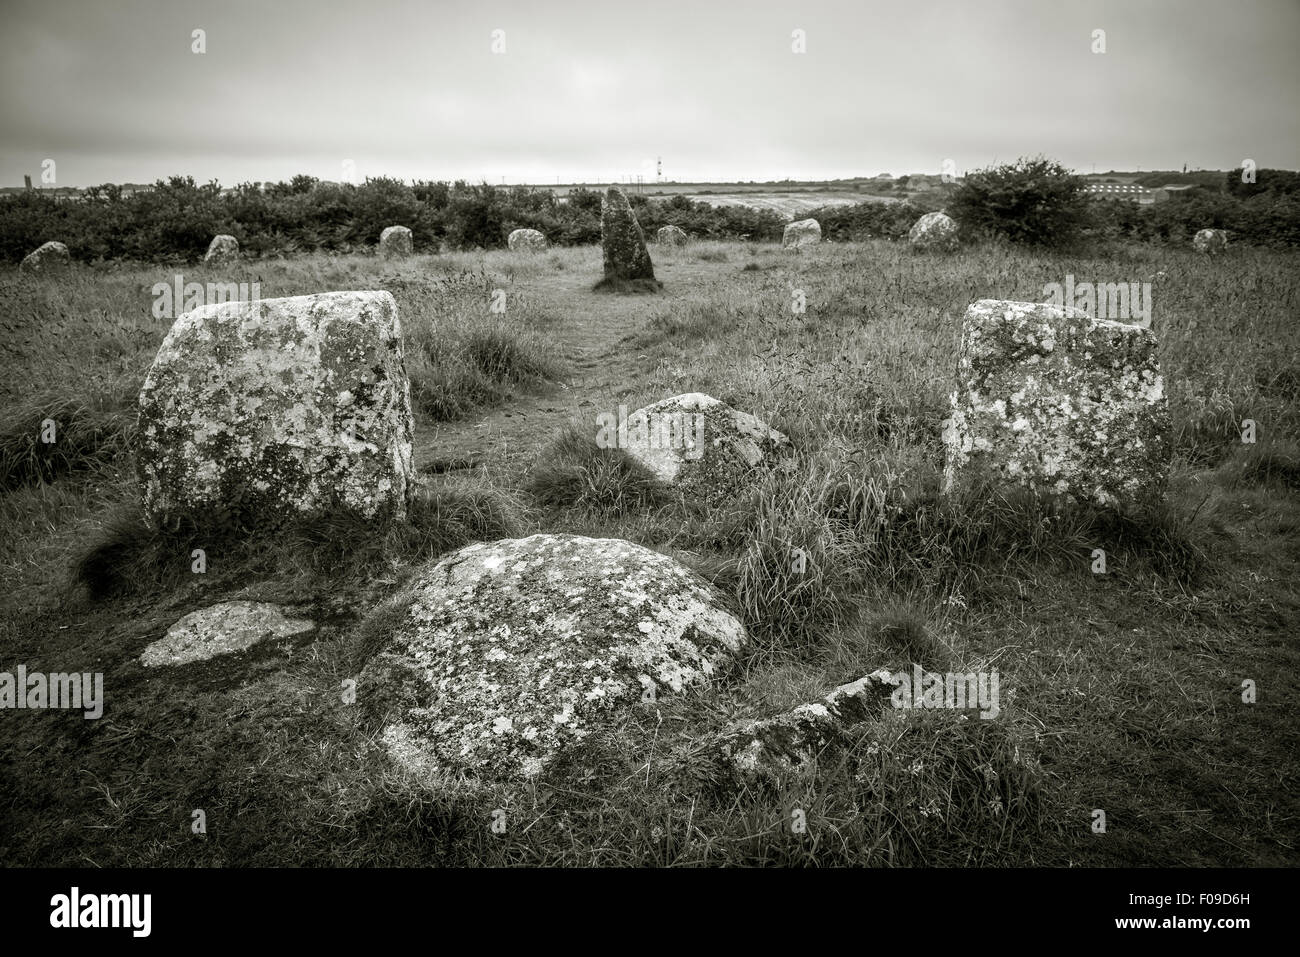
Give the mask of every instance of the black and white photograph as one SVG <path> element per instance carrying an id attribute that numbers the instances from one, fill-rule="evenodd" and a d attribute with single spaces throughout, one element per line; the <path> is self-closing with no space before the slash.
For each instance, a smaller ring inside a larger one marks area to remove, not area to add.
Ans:
<path id="1" fill-rule="evenodd" d="M 793 889 L 818 876 L 873 899 L 884 873 L 907 908 L 1004 876 L 1066 937 L 1085 930 L 1058 880 L 1094 880 L 1086 921 L 1109 940 L 1167 928 L 1241 947 L 1260 926 L 1255 876 L 1300 865 L 1300 650 L 1300 3 L 1295 0 L 658 0 L 634 5 L 578 0 L 4 0 L 0 41 L 0 866 L 3 924 L 86 940 L 201 939 L 184 900 L 200 883 L 245 917 L 274 894 L 309 894 L 322 916 L 382 887 L 619 888 L 650 907 L 725 891 L 743 869 Z"/>

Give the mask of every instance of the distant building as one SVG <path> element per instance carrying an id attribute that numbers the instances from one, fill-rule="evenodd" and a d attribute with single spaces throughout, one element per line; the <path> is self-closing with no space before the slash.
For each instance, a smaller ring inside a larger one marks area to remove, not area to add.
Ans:
<path id="1" fill-rule="evenodd" d="M 1107 200 L 1121 200 L 1136 203 L 1140 205 L 1150 205 L 1167 199 L 1169 194 L 1163 190 L 1156 190 L 1135 184 L 1093 183 L 1085 186 L 1085 193 L 1095 198 Z"/>

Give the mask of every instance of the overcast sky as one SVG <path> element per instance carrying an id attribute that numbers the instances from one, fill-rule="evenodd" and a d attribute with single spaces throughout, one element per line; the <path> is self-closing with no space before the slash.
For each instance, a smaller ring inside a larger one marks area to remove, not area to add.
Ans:
<path id="1" fill-rule="evenodd" d="M 1077 170 L 1201 168 L 1228 169 L 1251 157 L 1260 168 L 1300 165 L 1300 0 L 654 0 L 632 3 L 615 0 L 5 0 L 0 38 L 0 185 L 21 185 L 24 172 L 39 184 L 42 160 L 54 159 L 58 186 L 151 181 L 174 173 L 233 183 L 285 179 L 300 171 L 337 181 L 351 159 L 358 181 L 367 176 L 547 183 L 652 180 L 660 156 L 665 180 L 809 179 L 940 171 L 949 158 L 959 172 L 1042 152 Z M 206 31 L 206 53 L 192 53 L 195 29 Z M 1105 30 L 1105 53 L 1093 53 L 1093 30 Z M 804 31 L 807 52 L 793 53 L 795 30 Z M 496 30 L 504 33 L 504 52 L 492 52 Z"/>

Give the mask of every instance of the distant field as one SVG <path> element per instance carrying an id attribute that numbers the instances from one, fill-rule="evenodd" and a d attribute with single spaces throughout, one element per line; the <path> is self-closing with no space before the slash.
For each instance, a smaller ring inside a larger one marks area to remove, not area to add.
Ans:
<path id="1" fill-rule="evenodd" d="M 786 194 L 782 193 L 755 193 L 744 192 L 713 195 L 692 195 L 693 200 L 707 203 L 714 207 L 745 206 L 755 209 L 774 212 L 787 217 L 797 215 L 819 207 L 832 206 L 849 206 L 864 202 L 896 203 L 899 199 L 859 193 L 848 194 L 837 192 Z"/>

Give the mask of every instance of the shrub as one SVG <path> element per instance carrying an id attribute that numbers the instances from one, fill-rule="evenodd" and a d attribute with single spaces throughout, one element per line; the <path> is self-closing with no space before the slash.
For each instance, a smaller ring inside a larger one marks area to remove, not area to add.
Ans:
<path id="1" fill-rule="evenodd" d="M 1065 244 L 1075 239 L 1087 221 L 1088 199 L 1083 190 L 1083 181 L 1055 161 L 1039 157 L 1021 159 L 1013 163 L 984 169 L 967 175 L 953 193 L 948 206 L 949 214 L 966 229 L 1003 237 L 1015 243 L 1048 246 Z"/>

